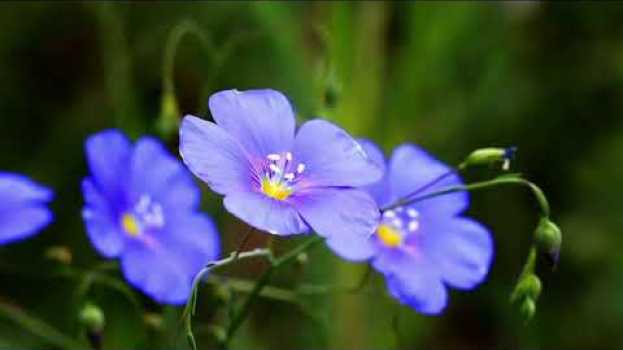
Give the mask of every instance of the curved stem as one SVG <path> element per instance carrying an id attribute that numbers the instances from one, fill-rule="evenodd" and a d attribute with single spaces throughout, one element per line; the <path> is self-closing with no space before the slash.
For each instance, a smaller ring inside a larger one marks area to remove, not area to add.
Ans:
<path id="1" fill-rule="evenodd" d="M 53 327 L 43 321 L 32 316 L 26 313 L 18 307 L 10 305 L 4 303 L 0 303 L 0 314 L 11 320 L 34 335 L 35 335 L 53 345 L 65 349 L 74 349 L 78 350 L 86 348 L 86 345 L 79 342 L 70 337 L 65 335 Z"/>
<path id="2" fill-rule="evenodd" d="M 186 305 L 183 312 L 184 325 L 187 338 L 190 345 L 193 350 L 197 349 L 196 343 L 192 331 L 192 316 L 195 314 L 198 291 L 200 283 L 208 273 L 216 269 L 221 268 L 239 260 L 260 257 L 266 257 L 272 263 L 273 259 L 271 251 L 266 249 L 257 249 L 247 252 L 233 252 L 229 257 L 212 262 L 205 266 L 195 277 L 192 284 L 191 294 L 189 300 Z"/>
<path id="3" fill-rule="evenodd" d="M 550 210 L 549 204 L 542 190 L 538 186 L 531 182 L 516 175 L 504 175 L 490 180 L 472 183 L 467 185 L 453 186 L 437 191 L 432 192 L 427 194 L 412 198 L 404 198 L 387 207 L 382 209 L 382 211 L 402 206 L 411 204 L 441 195 L 463 191 L 472 191 L 490 188 L 502 185 L 510 184 L 521 185 L 528 187 L 536 198 L 543 215 L 549 218 Z"/>
<path id="4" fill-rule="evenodd" d="M 295 259 L 301 253 L 307 250 L 323 239 L 319 236 L 315 236 L 310 238 L 292 250 L 278 258 L 274 259 L 269 268 L 265 271 L 257 282 L 240 309 L 234 316 L 226 331 L 225 338 L 222 344 L 225 348 L 233 336 L 242 324 L 250 312 L 250 308 L 256 298 L 267 284 L 274 273 L 277 269 Z"/>

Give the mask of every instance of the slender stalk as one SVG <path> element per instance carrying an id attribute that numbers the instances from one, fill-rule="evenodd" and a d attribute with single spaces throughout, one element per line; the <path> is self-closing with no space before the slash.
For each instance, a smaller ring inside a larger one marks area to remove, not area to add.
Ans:
<path id="1" fill-rule="evenodd" d="M 81 350 L 86 348 L 88 346 L 62 333 L 45 322 L 26 313 L 18 307 L 10 305 L 4 303 L 0 303 L 0 314 L 17 324 L 39 338 L 46 340 L 50 344 L 65 349 L 72 349 Z"/>
<path id="2" fill-rule="evenodd" d="M 438 196 L 461 191 L 472 191 L 485 189 L 507 184 L 520 185 L 528 187 L 536 198 L 543 215 L 543 216 L 548 217 L 550 212 L 549 204 L 543 192 L 538 186 L 531 182 L 516 175 L 504 175 L 490 180 L 472 183 L 467 185 L 453 186 L 437 191 L 432 192 L 427 194 L 411 198 L 404 198 L 382 209 L 382 211 L 391 209 L 415 203 Z"/>
<path id="3" fill-rule="evenodd" d="M 295 259 L 301 253 L 309 249 L 314 245 L 323 239 L 319 236 L 315 236 L 310 238 L 292 250 L 278 258 L 274 259 L 269 267 L 262 275 L 256 283 L 254 287 L 238 312 L 234 316 L 226 331 L 225 338 L 222 345 L 226 347 L 236 332 L 249 314 L 251 306 L 256 298 L 267 284 L 274 273 L 277 269 Z"/>
<path id="4" fill-rule="evenodd" d="M 201 270 L 199 272 L 194 279 L 192 285 L 191 295 L 187 303 L 183 312 L 184 326 L 188 342 L 193 350 L 197 349 L 196 343 L 192 331 L 192 317 L 195 313 L 199 286 L 201 282 L 207 274 L 216 269 L 221 268 L 239 260 L 260 257 L 265 257 L 272 262 L 273 260 L 271 251 L 266 249 L 256 249 L 251 251 L 238 253 L 239 252 L 233 252 L 229 257 L 216 261 L 210 263 Z"/>

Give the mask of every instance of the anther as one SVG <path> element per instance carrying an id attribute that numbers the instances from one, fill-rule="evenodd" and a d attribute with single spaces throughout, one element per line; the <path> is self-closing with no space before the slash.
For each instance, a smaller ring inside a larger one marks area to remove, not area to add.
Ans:
<path id="1" fill-rule="evenodd" d="M 279 161 L 281 158 L 282 157 L 278 154 L 268 154 L 267 157 L 268 160 L 275 161 Z"/>
<path id="2" fill-rule="evenodd" d="M 286 152 L 285 157 L 286 155 L 286 160 L 291 161 L 293 157 L 291 152 Z"/>
<path id="3" fill-rule="evenodd" d="M 413 220 L 409 222 L 408 229 L 411 233 L 412 232 L 416 231 L 419 227 L 419 222 L 417 221 Z"/>
<path id="4" fill-rule="evenodd" d="M 391 210 L 388 210 L 384 212 L 383 215 L 384 218 L 394 218 L 396 217 L 396 213 L 395 212 Z"/>
<path id="5" fill-rule="evenodd" d="M 299 163 L 296 170 L 299 174 L 303 173 L 303 172 L 305 169 L 305 164 L 301 163 Z"/>
<path id="6" fill-rule="evenodd" d="M 412 208 L 409 208 L 407 211 L 407 215 L 411 218 L 415 218 L 419 216 L 419 215 L 418 211 Z"/>

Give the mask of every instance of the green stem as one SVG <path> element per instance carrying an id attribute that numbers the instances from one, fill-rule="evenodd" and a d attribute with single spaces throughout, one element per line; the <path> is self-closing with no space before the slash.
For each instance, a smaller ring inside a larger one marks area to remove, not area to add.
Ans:
<path id="1" fill-rule="evenodd" d="M 74 349 L 79 350 L 87 348 L 87 346 L 65 335 L 53 327 L 41 320 L 29 315 L 19 308 L 14 306 L 3 303 L 0 303 L 0 314 L 11 320 L 31 333 L 45 340 L 50 344 L 65 349 Z"/>
<path id="2" fill-rule="evenodd" d="M 451 193 L 463 191 L 473 191 L 495 187 L 501 185 L 505 185 L 509 184 L 525 186 L 529 188 L 537 200 L 543 216 L 549 217 L 550 209 L 549 204 L 543 192 L 538 186 L 531 182 L 516 175 L 504 175 L 490 180 L 472 183 L 472 184 L 449 187 L 441 190 L 432 192 L 418 197 L 402 199 L 387 207 L 382 209 L 383 211 L 411 204 L 438 196 Z"/>
<path id="3" fill-rule="evenodd" d="M 251 306 L 256 298 L 267 284 L 274 273 L 277 269 L 295 259 L 300 253 L 304 252 L 323 239 L 319 236 L 315 236 L 310 238 L 292 250 L 278 258 L 274 259 L 269 267 L 262 275 L 256 283 L 254 287 L 238 312 L 234 316 L 226 331 L 225 338 L 222 345 L 226 347 L 236 332 L 249 314 Z"/>
<path id="4" fill-rule="evenodd" d="M 256 249 L 251 251 L 238 253 L 234 251 L 229 257 L 210 263 L 204 267 L 194 278 L 190 297 L 183 312 L 184 324 L 186 334 L 189 344 L 193 350 L 197 349 L 196 343 L 192 331 L 192 317 L 195 313 L 199 286 L 201 282 L 207 274 L 216 269 L 221 268 L 239 260 L 260 257 L 266 257 L 272 262 L 273 260 L 271 251 L 266 249 Z"/>

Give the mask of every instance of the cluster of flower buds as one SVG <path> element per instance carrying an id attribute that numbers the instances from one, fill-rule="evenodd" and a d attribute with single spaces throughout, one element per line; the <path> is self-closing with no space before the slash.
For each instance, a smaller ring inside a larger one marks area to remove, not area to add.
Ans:
<path id="1" fill-rule="evenodd" d="M 530 320 L 534 315 L 536 311 L 536 302 L 541 293 L 542 287 L 541 282 L 537 275 L 531 272 L 522 275 L 519 280 L 515 288 L 511 297 L 511 301 L 520 303 L 520 311 L 525 320 Z"/>

